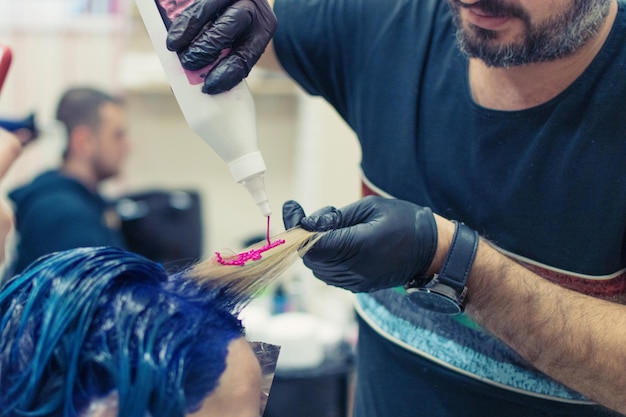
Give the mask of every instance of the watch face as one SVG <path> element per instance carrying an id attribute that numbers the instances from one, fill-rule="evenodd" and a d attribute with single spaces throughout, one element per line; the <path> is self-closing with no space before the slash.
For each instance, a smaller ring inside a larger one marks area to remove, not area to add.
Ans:
<path id="1" fill-rule="evenodd" d="M 431 291 L 428 289 L 412 289 L 412 291 L 407 294 L 410 300 L 423 308 L 433 311 L 452 315 L 459 314 L 462 310 L 458 302 L 448 296 Z"/>

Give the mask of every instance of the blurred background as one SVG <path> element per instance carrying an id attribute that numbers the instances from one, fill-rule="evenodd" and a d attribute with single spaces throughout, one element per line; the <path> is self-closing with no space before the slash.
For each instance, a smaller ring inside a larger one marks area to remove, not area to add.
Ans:
<path id="1" fill-rule="evenodd" d="M 3 185 L 5 189 L 28 180 L 38 171 L 57 163 L 62 137 L 56 130 L 53 114 L 61 92 L 70 85 L 91 85 L 125 95 L 127 99 L 132 151 L 122 176 L 108 183 L 104 191 L 110 195 L 157 188 L 181 188 L 197 190 L 202 198 L 204 243 L 208 252 L 224 247 L 236 249 L 251 236 L 265 233 L 265 223 L 246 191 L 232 180 L 226 164 L 186 125 L 132 0 L 0 0 L 0 41 L 13 48 L 13 63 L 0 99 L 0 116 L 19 118 L 33 111 L 42 130 L 40 138 L 30 145 Z M 298 199 L 308 211 L 328 204 L 340 206 L 359 197 L 358 163 L 360 156 L 356 140 L 344 123 L 322 100 L 307 96 L 285 76 L 254 68 L 247 81 L 255 97 L 259 145 L 267 164 L 266 185 L 273 211 L 272 233 L 282 231 L 281 206 L 286 199 Z"/>

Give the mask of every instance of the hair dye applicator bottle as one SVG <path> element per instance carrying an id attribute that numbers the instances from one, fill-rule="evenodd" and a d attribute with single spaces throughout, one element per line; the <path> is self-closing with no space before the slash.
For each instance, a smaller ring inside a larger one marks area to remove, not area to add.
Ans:
<path id="1" fill-rule="evenodd" d="M 188 125 L 227 163 L 234 180 L 244 186 L 249 192 L 264 216 L 270 216 L 271 210 L 264 184 L 265 162 L 258 148 L 256 117 L 254 101 L 245 80 L 227 92 L 213 95 L 202 93 L 201 88 L 203 77 L 210 68 L 194 71 L 188 71 L 183 69 L 177 54 L 167 49 L 166 44 L 168 19 L 162 16 L 157 4 L 157 0 L 136 0 L 136 4 L 150 38 L 163 67 L 174 94 Z"/>

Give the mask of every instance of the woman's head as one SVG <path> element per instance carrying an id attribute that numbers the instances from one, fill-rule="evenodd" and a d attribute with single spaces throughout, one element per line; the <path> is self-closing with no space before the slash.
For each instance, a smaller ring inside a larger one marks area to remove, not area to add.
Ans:
<path id="1" fill-rule="evenodd" d="M 28 413 L 50 416 L 75 416 L 85 410 L 94 399 L 108 397 L 113 391 L 118 395 L 119 416 L 145 416 L 147 411 L 152 417 L 175 417 L 198 410 L 209 393 L 214 390 L 225 367 L 229 343 L 243 336 L 243 329 L 232 308 L 236 307 L 220 288 L 201 287 L 180 275 L 168 276 L 161 266 L 135 254 L 111 248 L 86 248 L 57 253 L 39 260 L 5 286 L 0 295 L 0 308 L 2 312 L 0 350 L 0 416 L 10 416 Z"/>

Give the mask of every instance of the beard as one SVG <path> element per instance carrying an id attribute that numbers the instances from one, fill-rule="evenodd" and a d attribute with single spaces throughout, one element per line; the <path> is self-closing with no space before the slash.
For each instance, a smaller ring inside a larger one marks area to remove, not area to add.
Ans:
<path id="1" fill-rule="evenodd" d="M 533 23 L 527 11 L 522 7 L 507 3 L 503 0 L 481 0 L 478 4 L 481 10 L 495 16 L 517 18 L 523 23 L 525 31 L 517 40 L 507 43 L 499 42 L 497 32 L 473 26 L 464 27 L 460 15 L 460 9 L 465 6 L 458 0 L 448 0 L 453 13 L 454 22 L 457 28 L 456 35 L 457 42 L 462 52 L 468 57 L 481 59 L 490 67 L 510 67 L 555 60 L 571 55 L 597 34 L 599 29 L 608 15 L 612 0 L 572 0 L 571 5 L 564 10 L 555 13 L 552 17 L 538 24 Z"/>

